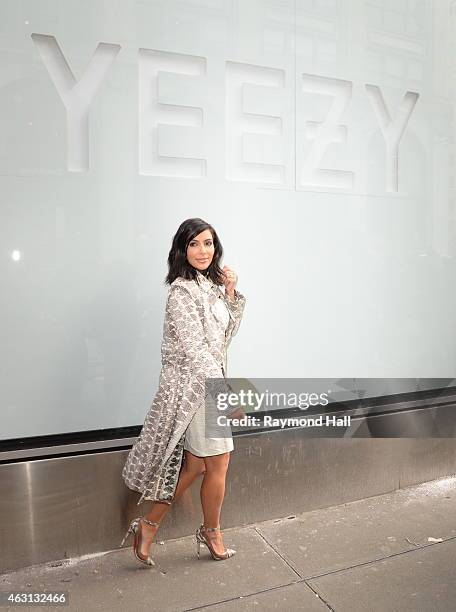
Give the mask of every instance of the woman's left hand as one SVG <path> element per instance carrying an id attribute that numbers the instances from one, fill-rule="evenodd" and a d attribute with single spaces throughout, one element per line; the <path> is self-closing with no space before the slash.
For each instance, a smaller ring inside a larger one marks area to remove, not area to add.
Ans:
<path id="1" fill-rule="evenodd" d="M 237 281 L 237 276 L 235 272 L 230 268 L 228 266 L 224 266 L 223 268 L 225 291 L 229 298 L 233 300 L 236 298 L 234 292 Z"/>

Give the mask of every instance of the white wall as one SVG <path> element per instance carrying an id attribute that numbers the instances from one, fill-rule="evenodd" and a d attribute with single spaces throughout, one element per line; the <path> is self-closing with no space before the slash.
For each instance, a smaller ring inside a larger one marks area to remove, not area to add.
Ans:
<path id="1" fill-rule="evenodd" d="M 0 26 L 1 344 L 2 439 L 141 424 L 158 383 L 167 255 L 172 236 L 183 219 L 199 216 L 213 224 L 221 237 L 227 263 L 239 273 L 238 289 L 248 297 L 244 321 L 230 348 L 229 375 L 243 377 L 454 377 L 456 361 L 454 254 L 454 138 L 455 14 L 447 0 L 205 0 L 65 0 L 2 0 Z"/>

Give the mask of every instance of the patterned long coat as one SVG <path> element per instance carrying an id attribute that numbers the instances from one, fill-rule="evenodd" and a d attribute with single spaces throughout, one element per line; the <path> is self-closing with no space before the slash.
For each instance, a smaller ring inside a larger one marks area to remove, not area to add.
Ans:
<path id="1" fill-rule="evenodd" d="M 171 503 L 174 496 L 182 463 L 185 432 L 196 411 L 205 399 L 205 378 L 217 378 L 222 379 L 226 377 L 227 346 L 239 328 L 246 300 L 244 296 L 235 289 L 235 299 L 231 300 L 220 288 L 198 271 L 196 281 L 178 277 L 170 284 L 166 304 L 161 351 L 162 368 L 160 373 L 158 390 L 147 414 L 140 434 L 129 453 L 121 475 L 129 488 L 142 493 L 137 505 L 146 500 L 150 500 Z M 230 315 L 230 322 L 225 330 L 214 305 L 219 298 L 224 299 Z"/>

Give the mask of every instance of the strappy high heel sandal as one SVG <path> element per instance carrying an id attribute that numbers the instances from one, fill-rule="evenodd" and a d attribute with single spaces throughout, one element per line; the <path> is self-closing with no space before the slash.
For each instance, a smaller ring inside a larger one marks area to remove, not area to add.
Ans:
<path id="1" fill-rule="evenodd" d="M 134 535 L 133 550 L 135 556 L 137 560 L 146 565 L 151 566 L 155 566 L 155 563 L 151 557 L 143 558 L 139 552 L 141 547 L 142 539 L 141 535 L 142 530 L 140 524 L 141 520 L 148 524 L 152 526 L 158 526 L 161 524 L 158 522 L 153 522 L 143 517 L 139 517 L 134 519 L 130 524 L 124 537 L 120 545 L 121 548 L 130 534 Z"/>
<path id="2" fill-rule="evenodd" d="M 200 557 L 200 546 L 203 542 L 208 548 L 211 555 L 214 560 L 224 560 L 229 558 L 236 554 L 236 550 L 227 548 L 223 554 L 216 553 L 211 544 L 205 537 L 204 532 L 210 532 L 219 531 L 221 527 L 205 527 L 203 524 L 197 529 L 196 534 L 197 552 L 198 560 Z"/>

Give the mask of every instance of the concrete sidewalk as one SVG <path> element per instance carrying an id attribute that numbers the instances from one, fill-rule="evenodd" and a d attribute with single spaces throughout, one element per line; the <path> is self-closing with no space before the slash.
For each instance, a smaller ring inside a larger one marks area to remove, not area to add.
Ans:
<path id="1" fill-rule="evenodd" d="M 456 608 L 456 476 L 338 506 L 308 512 L 295 516 L 224 530 L 224 545 L 237 549 L 237 555 L 225 561 L 215 562 L 204 547 L 200 561 L 196 556 L 195 537 L 191 536 L 152 545 L 156 568 L 143 567 L 133 558 L 131 547 L 90 557 L 31 567 L 0 576 L 0 591 L 69 591 L 69 606 L 46 608 L 85 612 L 96 611 L 174 611 L 197 610 L 217 611 L 252 610 L 367 612 L 454 612 Z M 1 607 L 12 611 L 24 606 Z"/>

